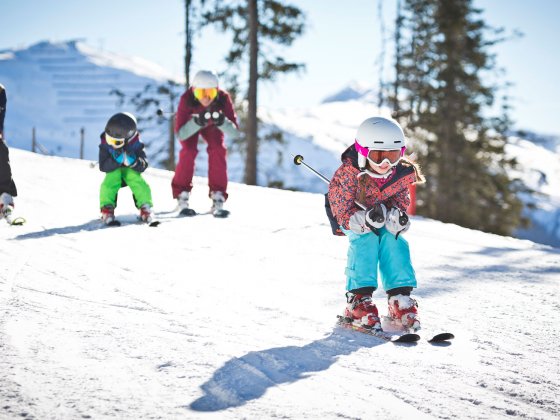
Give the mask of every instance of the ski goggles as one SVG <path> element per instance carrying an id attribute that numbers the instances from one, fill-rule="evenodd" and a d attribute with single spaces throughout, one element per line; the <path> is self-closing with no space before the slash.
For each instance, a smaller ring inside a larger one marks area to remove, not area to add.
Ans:
<path id="1" fill-rule="evenodd" d="M 193 92 L 196 99 L 199 100 L 206 97 L 212 99 L 212 100 L 216 98 L 218 93 L 218 89 L 216 88 L 194 88 Z"/>
<path id="2" fill-rule="evenodd" d="M 406 149 L 405 145 L 399 149 L 387 150 L 380 150 L 361 146 L 356 139 L 355 143 L 355 147 L 359 154 L 365 157 L 372 163 L 378 165 L 382 164 L 384 161 L 388 161 L 391 166 L 395 166 L 404 155 Z"/>
<path id="3" fill-rule="evenodd" d="M 126 139 L 121 139 L 115 138 L 106 133 L 105 134 L 105 141 L 111 146 L 115 148 L 119 148 L 124 146 L 125 140 Z"/>

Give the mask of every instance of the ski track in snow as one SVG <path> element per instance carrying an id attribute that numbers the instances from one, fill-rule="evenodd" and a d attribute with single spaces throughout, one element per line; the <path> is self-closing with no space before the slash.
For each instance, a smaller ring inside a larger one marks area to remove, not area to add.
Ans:
<path id="1" fill-rule="evenodd" d="M 0 418 L 66 419 L 83 418 L 386 418 L 505 418 L 552 419 L 560 416 L 559 304 L 560 250 L 415 217 L 407 234 L 420 286 L 416 293 L 425 336 L 447 330 L 457 335 L 451 345 L 431 345 L 424 340 L 414 345 L 396 345 L 333 326 L 344 305 L 346 239 L 331 236 L 323 211 L 323 196 L 231 184 L 228 220 L 203 215 L 192 218 L 171 218 L 170 172 L 150 169 L 145 176 L 153 190 L 156 213 L 166 220 L 157 229 L 137 224 L 129 190 L 121 191 L 116 215 L 132 223 L 116 228 L 103 227 L 95 220 L 101 173 L 84 161 L 44 157 L 13 149 L 10 153 L 19 194 L 15 209 L 29 221 L 24 227 L 0 225 L 0 353 Z M 203 213 L 210 205 L 205 178 L 196 178 L 192 207 Z M 387 313 L 382 289 L 373 296 L 382 314 Z"/>

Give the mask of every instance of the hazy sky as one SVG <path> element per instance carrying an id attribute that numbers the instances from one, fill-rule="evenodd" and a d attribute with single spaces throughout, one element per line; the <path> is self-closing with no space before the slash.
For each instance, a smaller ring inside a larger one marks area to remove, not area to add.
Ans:
<path id="1" fill-rule="evenodd" d="M 0 8 L 2 19 L 0 49 L 28 46 L 42 40 L 60 41 L 81 38 L 91 45 L 108 51 L 144 57 L 159 64 L 177 77 L 182 77 L 184 54 L 184 0 L 98 0 L 87 2 L 75 0 L 2 0 Z M 300 75 L 283 76 L 273 85 L 261 87 L 259 98 L 260 104 L 268 107 L 307 106 L 315 104 L 353 80 L 364 82 L 374 87 L 378 87 L 379 73 L 378 59 L 381 43 L 381 26 L 378 17 L 379 0 L 290 0 L 305 12 L 308 20 L 307 32 L 291 48 L 279 50 L 289 59 L 307 64 L 306 71 Z M 557 81 L 560 54 L 555 44 L 560 38 L 560 26 L 557 22 L 560 12 L 560 0 L 475 0 L 475 5 L 484 10 L 483 16 L 490 25 L 504 27 L 511 31 L 517 29 L 526 34 L 523 38 L 505 43 L 496 48 L 499 65 L 506 68 L 506 79 L 516 84 L 510 93 L 515 97 L 513 117 L 519 127 L 531 129 L 544 133 L 560 134 L 560 85 Z M 225 69 L 223 57 L 230 44 L 230 37 L 206 29 L 194 35 L 193 70 L 204 68 Z M 383 0 L 386 37 L 391 37 L 394 24 L 395 0 Z M 394 64 L 391 55 L 392 47 L 389 43 L 384 67 L 388 72 Z"/>

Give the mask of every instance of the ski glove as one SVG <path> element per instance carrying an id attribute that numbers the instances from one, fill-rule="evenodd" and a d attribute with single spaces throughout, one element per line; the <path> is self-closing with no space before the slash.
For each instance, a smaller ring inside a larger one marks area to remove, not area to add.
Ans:
<path id="1" fill-rule="evenodd" d="M 211 113 L 209 112 L 201 112 L 203 113 L 195 114 L 193 116 L 193 120 L 197 125 L 201 127 L 205 127 L 210 119 L 211 119 Z"/>
<path id="2" fill-rule="evenodd" d="M 130 166 L 130 168 L 136 171 L 141 173 L 142 172 L 147 168 L 148 164 L 145 158 L 139 157 L 138 157 L 134 163 Z"/>
<path id="3" fill-rule="evenodd" d="M 133 166 L 136 160 L 136 155 L 133 153 L 129 153 L 125 152 L 123 153 L 124 157 L 123 162 L 124 166 Z"/>
<path id="4" fill-rule="evenodd" d="M 220 126 L 224 123 L 225 117 L 223 113 L 217 111 L 209 112 L 211 111 L 206 111 L 200 114 L 196 114 L 192 117 L 196 124 L 202 127 L 206 126 L 210 119 L 216 126 Z"/>
<path id="5" fill-rule="evenodd" d="M 121 150 L 113 149 L 111 147 L 110 153 L 113 158 L 117 163 L 122 164 L 123 164 L 124 158 L 123 154 Z"/>
<path id="6" fill-rule="evenodd" d="M 366 224 L 372 231 L 375 229 L 379 229 L 384 226 L 386 222 L 387 212 L 386 206 L 382 203 L 378 203 L 371 208 L 366 211 Z"/>
<path id="7" fill-rule="evenodd" d="M 216 126 L 220 127 L 219 126 L 223 125 L 225 118 L 224 114 L 220 112 L 216 111 L 213 111 L 211 115 L 212 120 Z"/>
<path id="8" fill-rule="evenodd" d="M 404 212 L 393 206 L 388 212 L 385 224 L 386 229 L 393 234 L 398 238 L 398 234 L 406 232 L 410 226 L 410 221 L 408 215 Z"/>

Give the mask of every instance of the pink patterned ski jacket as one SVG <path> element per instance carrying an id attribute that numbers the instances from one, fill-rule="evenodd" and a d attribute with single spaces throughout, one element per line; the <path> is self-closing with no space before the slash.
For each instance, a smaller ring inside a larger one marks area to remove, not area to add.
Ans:
<path id="1" fill-rule="evenodd" d="M 370 175 L 364 174 L 359 177 L 360 171 L 357 161 L 357 152 L 354 146 L 350 146 L 342 155 L 342 164 L 335 173 L 330 183 L 328 195 L 328 200 L 332 213 L 337 223 L 345 229 L 350 229 L 349 220 L 357 211 L 364 211 L 356 204 L 356 200 L 369 209 L 378 203 L 382 203 L 389 209 L 395 206 L 404 212 L 408 208 L 410 201 L 408 186 L 418 181 L 416 172 L 414 167 L 408 163 L 402 161 L 396 166 L 388 179 L 380 186 Z"/>

